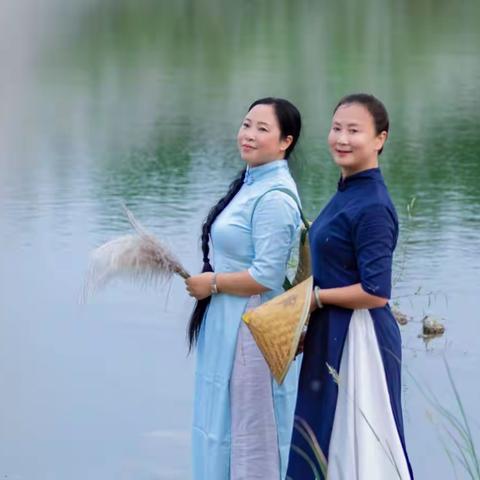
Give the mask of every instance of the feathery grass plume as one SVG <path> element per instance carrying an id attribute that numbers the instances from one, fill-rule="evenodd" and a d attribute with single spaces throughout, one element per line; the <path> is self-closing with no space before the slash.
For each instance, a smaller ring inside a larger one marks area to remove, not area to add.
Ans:
<path id="1" fill-rule="evenodd" d="M 145 229 L 135 218 L 125 205 L 123 207 L 129 221 L 137 234 L 118 237 L 102 245 L 93 251 L 90 258 L 90 264 L 84 289 L 83 299 L 85 300 L 114 278 L 124 276 L 145 284 L 170 280 L 175 273 L 185 279 L 190 276 L 177 258 L 164 243 Z"/>

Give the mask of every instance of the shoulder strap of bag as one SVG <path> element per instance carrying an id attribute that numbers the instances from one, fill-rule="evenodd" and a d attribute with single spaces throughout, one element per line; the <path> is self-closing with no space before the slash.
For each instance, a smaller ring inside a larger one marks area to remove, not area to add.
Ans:
<path id="1" fill-rule="evenodd" d="M 287 188 L 283 187 L 277 187 L 266 191 L 260 197 L 256 199 L 252 212 L 252 219 L 253 217 L 253 213 L 255 209 L 257 204 L 263 196 L 272 191 L 280 191 L 288 195 L 294 200 L 297 205 L 305 230 L 303 230 L 301 237 L 301 242 L 305 243 L 308 232 L 310 228 L 310 225 L 303 212 L 300 205 L 298 198 L 292 191 Z M 283 289 L 286 290 L 292 288 L 292 284 L 286 275 L 283 284 Z"/>
<path id="2" fill-rule="evenodd" d="M 310 225 L 304 214 L 299 202 L 298 198 L 290 189 L 283 187 L 275 187 L 269 190 L 268 190 L 261 195 L 255 202 L 252 213 L 253 218 L 253 212 L 255 209 L 257 204 L 263 196 L 270 192 L 275 191 L 280 191 L 286 194 L 292 198 L 296 203 L 299 210 L 300 216 L 306 230 L 309 231 Z"/>

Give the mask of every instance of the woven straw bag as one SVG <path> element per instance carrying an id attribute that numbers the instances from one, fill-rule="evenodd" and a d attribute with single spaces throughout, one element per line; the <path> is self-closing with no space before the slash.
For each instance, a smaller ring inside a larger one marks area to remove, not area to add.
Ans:
<path id="1" fill-rule="evenodd" d="M 302 211 L 299 206 L 302 222 L 302 223 L 298 248 L 298 263 L 295 275 L 291 283 L 286 276 L 283 286 L 286 291 L 287 290 L 302 282 L 311 276 L 311 259 L 308 235 L 310 224 L 306 219 Z"/>

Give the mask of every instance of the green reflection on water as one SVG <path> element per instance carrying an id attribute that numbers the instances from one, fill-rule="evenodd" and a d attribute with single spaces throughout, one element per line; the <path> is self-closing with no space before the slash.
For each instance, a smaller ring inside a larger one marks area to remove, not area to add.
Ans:
<path id="1" fill-rule="evenodd" d="M 362 90 L 374 92 L 384 100 L 392 115 L 392 134 L 384 161 L 384 169 L 404 203 L 412 193 L 427 193 L 433 198 L 440 197 L 444 181 L 465 196 L 479 198 L 473 180 L 478 172 L 478 146 L 473 127 L 478 124 L 480 100 L 476 88 L 480 80 L 480 34 L 475 24 L 480 10 L 478 2 L 380 2 L 375 0 L 361 3 L 351 1 L 331 3 L 324 2 L 252 1 L 248 2 L 190 1 L 166 2 L 141 1 L 91 2 L 84 9 L 77 7 L 75 21 L 51 35 L 59 41 L 44 56 L 43 80 L 69 87 L 64 91 L 67 110 L 76 109 L 72 102 L 82 95 L 94 102 L 89 117 L 94 129 L 112 133 L 112 144 L 119 135 L 128 148 L 129 126 L 134 150 L 146 141 L 139 131 L 158 138 L 158 149 L 169 148 L 170 136 L 176 137 L 180 162 L 185 145 L 209 155 L 213 139 L 222 144 L 234 143 L 235 129 L 248 103 L 256 97 L 269 93 L 287 96 L 299 105 L 304 115 L 305 129 L 301 156 L 306 164 L 321 162 L 320 177 L 327 173 L 329 185 L 334 174 L 324 146 L 331 110 L 337 99 L 346 92 Z M 317 196 L 324 186 L 321 180 L 318 189 L 312 188 L 300 173 L 308 198 Z M 158 160 L 168 171 L 167 155 Z M 79 75 L 83 81 L 76 85 L 74 80 Z M 87 137 L 86 142 L 103 141 Z"/>
<path id="2" fill-rule="evenodd" d="M 26 278 L 46 269 L 40 258 L 63 238 L 54 258 L 66 271 L 73 259 L 83 266 L 87 249 L 96 241 L 128 228 L 119 203 L 126 202 L 142 222 L 172 240 L 179 249 L 194 258 L 200 223 L 209 206 L 223 193 L 230 180 L 242 166 L 235 145 L 236 130 L 249 103 L 260 96 L 275 95 L 289 97 L 302 111 L 305 129 L 291 168 L 297 178 L 308 217 L 313 218 L 334 191 L 339 173 L 327 154 L 326 141 L 332 109 L 340 96 L 353 91 L 371 91 L 383 99 L 391 115 L 391 134 L 380 163 L 403 223 L 406 227 L 406 205 L 414 195 L 417 199 L 407 266 L 400 289 L 409 292 L 421 285 L 430 290 L 456 287 L 446 332 L 454 342 L 453 355 L 461 349 L 475 358 L 473 304 L 478 301 L 473 286 L 478 280 L 478 246 L 480 242 L 479 154 L 480 78 L 480 1 L 470 1 L 320 0 L 248 0 L 241 2 L 218 0 L 85 0 L 81 2 L 44 1 L 41 8 L 32 0 L 26 0 L 1 11 L 6 20 L 0 33 L 2 49 L 0 84 L 0 219 L 2 251 L 20 247 L 27 256 Z M 57 306 L 45 303 L 45 332 L 50 321 L 62 323 Z M 48 288 L 64 294 L 65 284 L 76 282 L 64 271 Z M 112 306 L 113 325 L 122 314 L 118 297 Z M 16 272 L 15 256 L 3 255 L 8 271 Z M 417 348 L 415 324 L 403 330 Z M 475 382 L 468 383 L 467 399 L 478 398 Z M 422 355 L 418 368 L 430 365 Z M 12 290 L 12 298 L 26 296 Z M 14 299 L 6 305 L 13 312 Z"/>
<path id="3" fill-rule="evenodd" d="M 118 203 L 139 204 L 151 214 L 161 207 L 162 218 L 190 215 L 202 216 L 242 166 L 235 147 L 236 130 L 249 102 L 263 95 L 282 95 L 297 103 L 304 117 L 304 131 L 292 168 L 297 178 L 307 214 L 313 218 L 334 191 L 338 174 L 328 155 L 326 141 L 332 109 L 339 97 L 349 91 L 371 91 L 384 100 L 391 114 L 391 134 L 380 163 L 403 222 L 408 201 L 417 196 L 417 239 L 427 244 L 448 236 L 453 227 L 477 240 L 480 166 L 480 141 L 476 131 L 480 114 L 480 57 L 479 2 L 403 2 L 371 0 L 360 3 L 350 0 L 333 3 L 323 1 L 251 0 L 247 2 L 199 1 L 91 1 L 66 4 L 51 0 L 49 15 L 41 16 L 45 29 L 38 29 L 35 48 L 33 42 L 18 44 L 19 58 L 4 61 L 27 73 L 20 82 L 21 90 L 10 89 L 11 115 L 2 117 L 1 157 L 10 167 L 3 179 L 10 193 L 32 201 L 50 189 L 61 204 L 87 200 L 104 220 L 118 208 Z M 69 198 L 70 192 L 81 190 L 81 185 L 89 185 L 88 191 Z"/>

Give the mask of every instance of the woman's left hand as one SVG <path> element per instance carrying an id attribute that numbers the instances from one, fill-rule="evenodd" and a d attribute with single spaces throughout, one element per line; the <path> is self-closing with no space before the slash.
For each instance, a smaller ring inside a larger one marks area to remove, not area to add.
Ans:
<path id="1" fill-rule="evenodd" d="M 205 299 L 211 295 L 211 288 L 213 276 L 213 272 L 206 272 L 198 275 L 192 276 L 185 280 L 187 290 L 189 295 L 199 300 Z"/>

